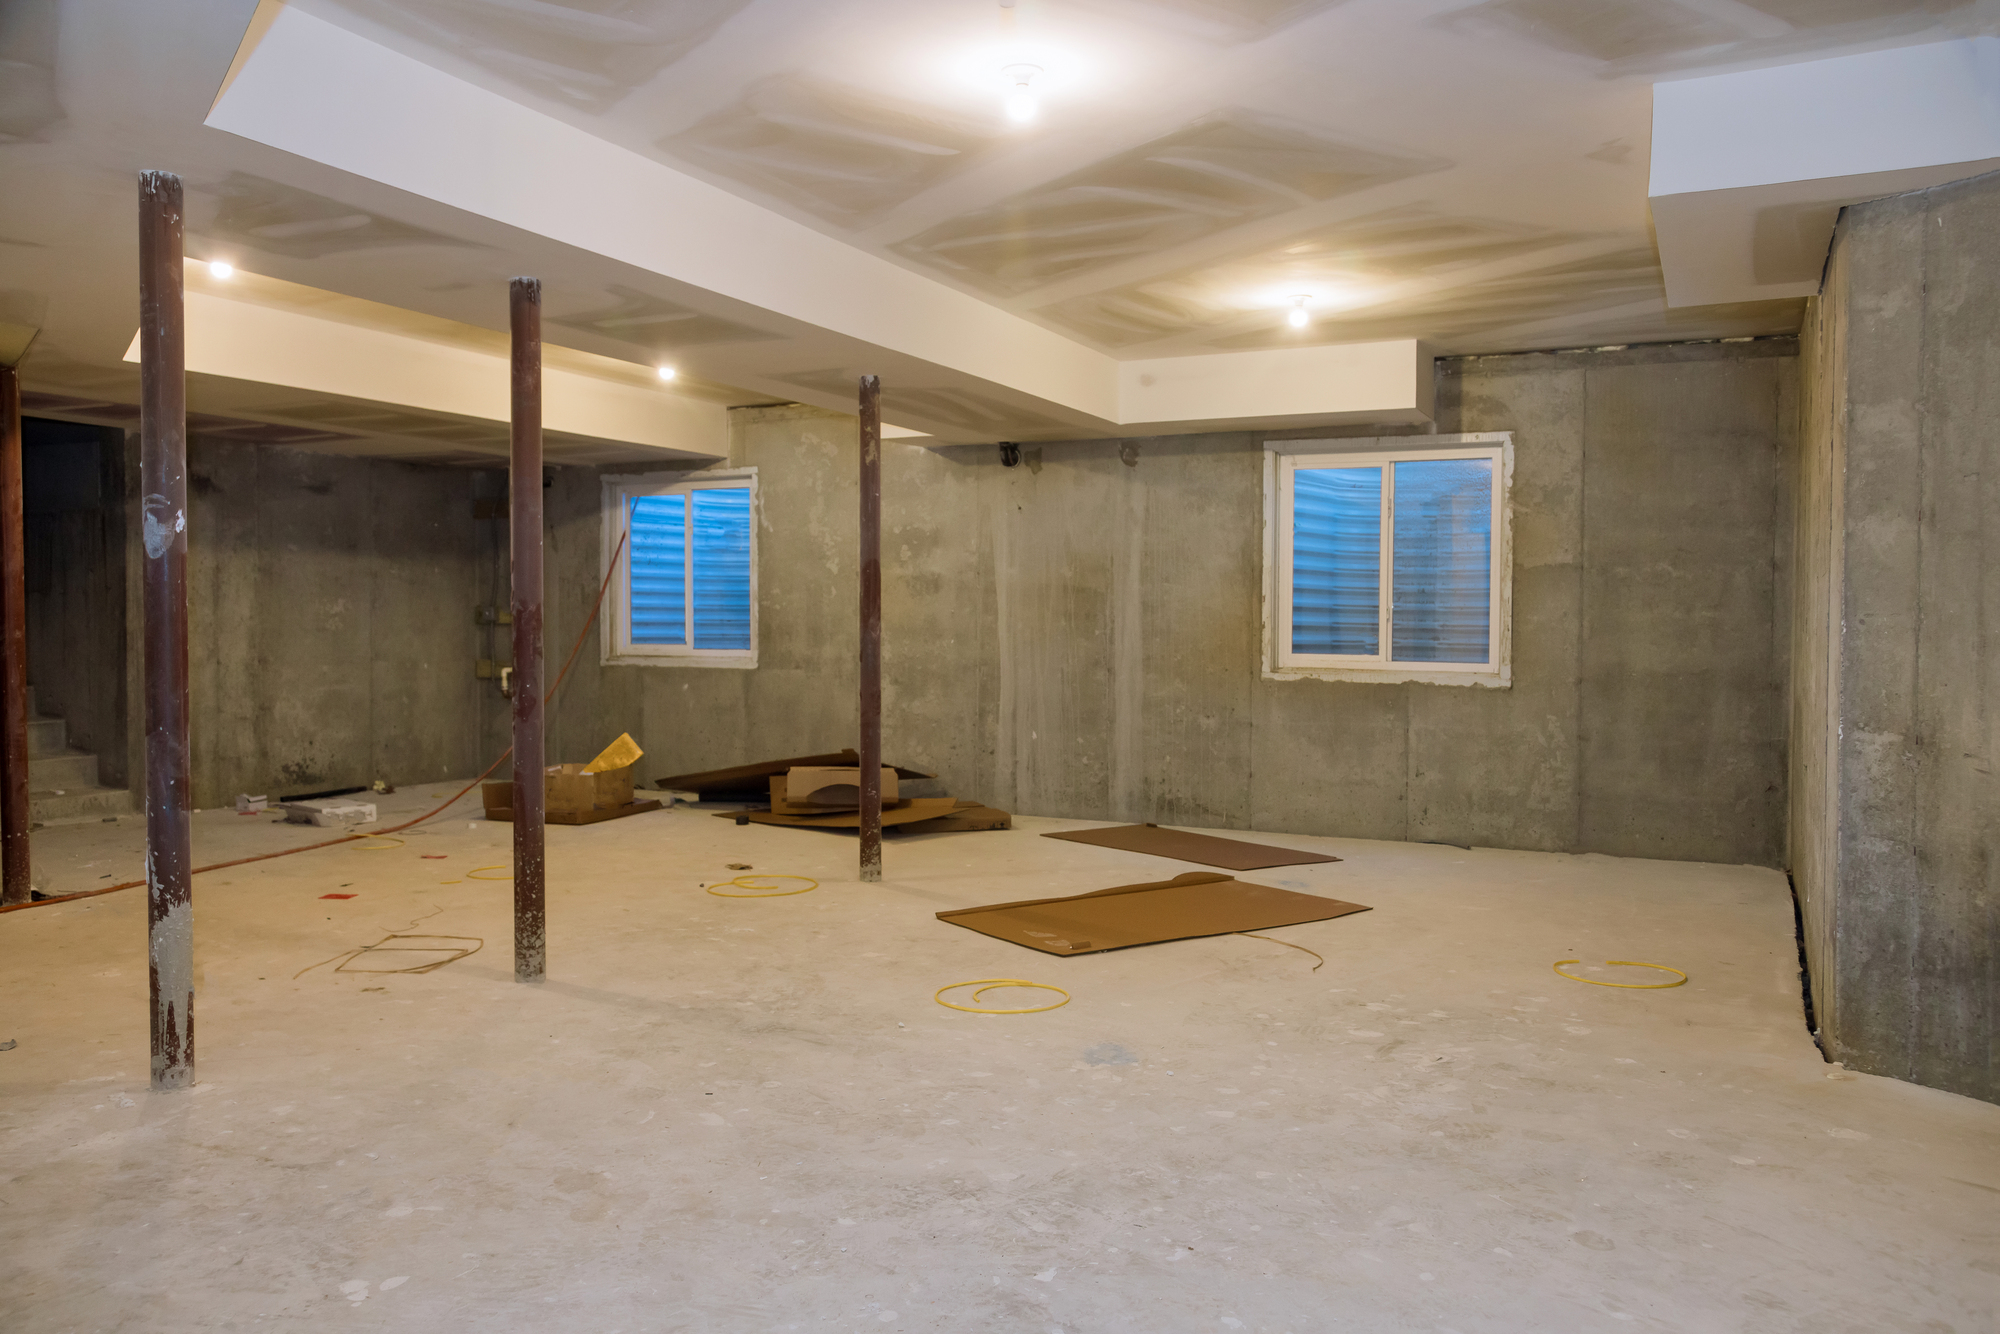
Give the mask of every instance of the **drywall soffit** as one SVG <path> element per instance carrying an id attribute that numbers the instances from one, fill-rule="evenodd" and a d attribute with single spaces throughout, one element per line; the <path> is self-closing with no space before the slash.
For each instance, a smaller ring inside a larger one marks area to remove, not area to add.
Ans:
<path id="1" fill-rule="evenodd" d="M 784 342 L 750 340 L 691 351 L 682 362 L 712 379 L 766 390 L 788 385 L 822 408 L 851 405 L 856 371 L 880 372 L 903 400 L 889 405 L 902 424 L 950 439 L 1114 436 L 1139 423 L 1155 433 L 1209 429 L 1216 423 L 1262 427 L 1362 420 L 1401 421 L 1429 413 L 1416 392 L 1419 370 L 1406 367 L 1379 396 L 1342 370 L 1337 394 L 1289 384 L 1279 371 L 1310 350 L 1318 367 L 1341 366 L 1353 355 L 1340 346 L 1249 350 L 1173 360 L 1153 394 L 1121 362 L 929 277 L 876 257 L 636 153 L 300 11 L 265 0 L 205 123 L 212 127 L 658 277 L 659 297 L 796 343 L 801 365 L 783 366 Z M 1357 162 L 1354 172 L 1395 177 L 1431 164 Z M 275 355 L 237 342 L 231 365 Z M 685 447 L 629 428 L 612 437 Z M 1286 142 L 1265 156 L 1323 152 Z M 342 392 L 364 397 L 385 391 L 350 382 Z M 1162 417 L 1157 404 L 1171 400 L 1178 416 Z M 504 186 L 489 164 L 508 161 Z M 1245 393 L 1246 384 L 1269 387 L 1269 397 Z M 411 384 L 404 395 L 435 392 Z"/>
<path id="2" fill-rule="evenodd" d="M 464 329 L 462 338 L 445 338 L 429 327 L 421 334 L 325 317 L 276 301 L 240 299 L 205 290 L 193 264 L 186 299 L 186 365 L 189 372 L 462 418 L 506 423 L 511 415 L 509 366 L 504 347 L 488 347 L 496 336 L 485 330 Z M 666 385 L 643 383 L 644 369 L 560 349 L 550 349 L 543 366 L 544 426 L 551 432 L 656 450 L 668 457 L 711 459 L 727 456 L 726 407 L 678 394 Z M 257 282 L 259 296 L 295 296 L 300 289 L 266 279 Z M 613 375 L 591 375 L 564 363 L 605 361 Z M 390 312 L 428 327 L 448 324 L 404 312 Z M 123 359 L 138 361 L 137 333 Z M 338 308 L 367 305 L 329 296 Z"/>
<path id="3" fill-rule="evenodd" d="M 1833 228 L 1842 207 L 2000 169 L 2000 39 L 1981 37 L 1656 85 L 1650 198 L 1669 307 L 1685 307 L 1800 297 L 1816 294 Z"/>

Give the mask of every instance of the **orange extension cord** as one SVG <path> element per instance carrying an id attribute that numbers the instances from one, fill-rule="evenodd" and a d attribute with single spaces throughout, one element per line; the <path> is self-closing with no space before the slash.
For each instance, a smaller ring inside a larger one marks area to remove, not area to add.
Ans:
<path id="1" fill-rule="evenodd" d="M 190 874 L 198 874 L 401 832 L 436 817 L 460 800 L 511 756 L 511 745 L 485 771 L 444 803 L 429 812 L 403 824 L 384 829 L 195 868 Z M 545 706 L 554 699 L 596 619 L 628 537 L 622 534 L 590 614 L 545 701 Z M 137 880 L 112 886 L 45 898 L 24 903 L 0 906 L 0 913 L 72 901 L 145 885 L 146 880 Z"/>

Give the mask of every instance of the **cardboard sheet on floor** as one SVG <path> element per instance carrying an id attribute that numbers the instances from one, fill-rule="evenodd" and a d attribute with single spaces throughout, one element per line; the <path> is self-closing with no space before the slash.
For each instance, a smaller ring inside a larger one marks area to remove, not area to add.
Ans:
<path id="1" fill-rule="evenodd" d="M 850 748 L 843 751 L 758 762 L 724 769 L 677 775 L 656 780 L 656 788 L 699 793 L 701 800 L 762 802 L 766 799 L 769 778 L 786 774 L 792 767 L 856 767 L 859 763 L 858 753 Z M 933 778 L 933 774 L 899 766 L 892 766 L 903 781 Z"/>
<path id="2" fill-rule="evenodd" d="M 1044 837 L 1137 852 L 1238 871 L 1341 861 L 1338 857 L 1141 824 L 1045 834 Z"/>
<path id="3" fill-rule="evenodd" d="M 1171 880 L 1121 886 L 1076 896 L 1004 903 L 937 913 L 938 919 L 1049 954 L 1078 955 L 1168 941 L 1260 930 L 1325 920 L 1370 910 L 1367 906 L 1244 882 L 1216 873 L 1186 873 Z"/>
<path id="4" fill-rule="evenodd" d="M 882 810 L 883 828 L 903 826 L 916 833 L 1012 828 L 1009 814 L 968 800 L 942 797 L 906 799 L 895 808 Z M 855 829 L 859 826 L 859 811 L 842 811 L 819 814 L 801 815 L 764 811 L 715 811 L 716 817 L 763 824 L 814 828 Z"/>

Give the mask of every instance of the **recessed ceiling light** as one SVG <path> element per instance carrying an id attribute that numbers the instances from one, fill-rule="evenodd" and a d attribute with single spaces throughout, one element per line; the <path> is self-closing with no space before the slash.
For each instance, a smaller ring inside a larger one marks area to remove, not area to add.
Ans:
<path id="1" fill-rule="evenodd" d="M 657 376 L 663 381 L 672 381 L 676 378 L 677 372 L 675 368 L 671 366 L 664 365 L 657 367 Z"/>
<path id="2" fill-rule="evenodd" d="M 218 279 L 227 280 L 232 276 L 234 271 L 233 266 L 226 262 L 217 260 L 209 263 L 209 270 L 212 276 Z"/>
<path id="3" fill-rule="evenodd" d="M 1003 105 L 1008 118 L 1019 125 L 1033 121 L 1039 112 L 1038 99 L 1034 85 L 1036 80 L 1043 72 L 1039 65 L 1022 63 L 1007 66 L 1003 71 L 1013 85 Z"/>

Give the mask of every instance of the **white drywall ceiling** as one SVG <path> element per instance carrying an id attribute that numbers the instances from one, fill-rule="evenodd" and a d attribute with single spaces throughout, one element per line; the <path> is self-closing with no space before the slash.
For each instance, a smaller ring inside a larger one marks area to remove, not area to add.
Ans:
<path id="1" fill-rule="evenodd" d="M 1022 0 L 1011 36 L 990 0 L 301 0 L 301 10 L 554 123 L 685 175 L 832 242 L 833 265 L 878 262 L 923 280 L 964 328 L 1044 329 L 1078 372 L 1100 364 L 1421 339 L 1441 354 L 1791 331 L 1795 301 L 1669 310 L 1646 211 L 1652 83 L 1993 32 L 1993 0 L 1947 6 L 1900 0 Z M 79 400 L 132 403 L 134 173 L 156 166 L 188 180 L 190 253 L 297 284 L 489 330 L 504 329 L 506 278 L 529 271 L 544 279 L 550 341 L 643 367 L 669 358 L 687 372 L 674 391 L 720 406 L 790 397 L 835 404 L 856 372 L 878 371 L 921 427 L 958 440 L 1101 434 L 1084 423 L 1150 419 L 1088 384 L 1055 393 L 938 342 L 857 365 L 850 354 L 894 339 L 827 328 L 599 249 L 203 125 L 254 14 L 252 0 L 10 0 L 0 11 L 8 96 L 0 104 L 0 322 L 43 330 L 23 364 L 29 390 Z M 196 376 L 194 406 L 310 428 L 333 418 L 307 394 Z M 504 449 L 460 421 L 444 436 L 382 426 L 331 429 L 329 443 L 426 455 Z M 1042 118 L 1026 131 L 1006 128 L 995 61 L 1027 52 L 1049 70 Z M 1311 292 L 1315 319 L 1304 332 L 1283 323 L 1290 293 Z"/>

